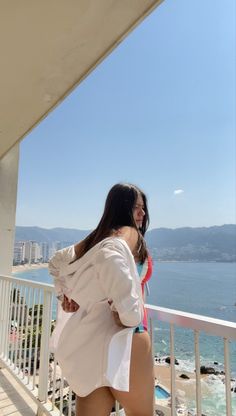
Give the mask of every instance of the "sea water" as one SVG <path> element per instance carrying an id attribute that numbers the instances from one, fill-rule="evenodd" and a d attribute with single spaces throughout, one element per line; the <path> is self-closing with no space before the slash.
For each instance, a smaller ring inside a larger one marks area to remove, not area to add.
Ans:
<path id="1" fill-rule="evenodd" d="M 155 305 L 229 321 L 236 322 L 236 263 L 207 263 L 167 262 L 163 263 L 155 262 L 152 278 L 150 282 L 150 293 L 145 302 Z M 207 384 L 207 395 L 203 391 L 202 412 L 208 416 L 221 416 L 226 414 L 225 405 L 225 387 L 220 377 L 209 377 L 203 382 Z M 175 327 L 175 355 L 179 362 L 178 370 L 194 372 L 194 335 L 192 331 L 179 327 Z M 200 333 L 200 356 L 201 364 L 213 367 L 219 371 L 224 370 L 224 346 L 221 338 Z M 161 357 L 170 355 L 169 330 L 167 325 L 155 322 L 154 327 L 154 343 L 156 354 Z M 34 269 L 13 274 L 24 279 L 48 283 L 52 283 L 52 279 L 49 275 L 47 269 Z M 231 358 L 231 370 L 232 378 L 236 378 L 236 342 L 230 342 Z M 232 393 L 233 415 L 236 415 L 236 393 Z M 189 401 L 189 407 L 194 408 L 195 404 Z"/>

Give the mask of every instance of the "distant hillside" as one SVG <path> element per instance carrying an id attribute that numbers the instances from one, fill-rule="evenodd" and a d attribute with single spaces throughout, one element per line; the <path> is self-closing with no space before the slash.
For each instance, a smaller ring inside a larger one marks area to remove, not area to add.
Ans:
<path id="1" fill-rule="evenodd" d="M 89 231 L 83 230 L 72 229 L 60 228 L 47 229 L 38 227 L 34 227 L 16 226 L 16 232 L 15 241 L 28 241 L 30 240 L 38 242 L 46 242 L 51 243 L 57 241 L 67 241 L 72 243 L 79 241 L 88 235 Z"/>
<path id="2" fill-rule="evenodd" d="M 209 227 L 193 228 L 189 227 L 173 229 L 163 228 L 154 229 L 146 233 L 146 238 L 148 246 L 154 258 L 163 261 L 236 261 L 236 225 L 231 224 L 227 225 Z M 46 242 L 51 243 L 54 241 L 60 241 L 72 243 L 83 239 L 89 232 L 89 230 L 82 230 L 61 228 L 47 229 L 36 227 L 30 227 L 16 226 L 16 240 L 33 240 L 39 242 Z"/>
<path id="3" fill-rule="evenodd" d="M 147 243 L 151 250 L 154 258 L 165 261 L 169 260 L 182 261 L 236 261 L 236 225 L 230 225 L 214 226 L 210 227 L 192 228 L 188 227 L 175 229 L 159 228 L 161 229 L 154 229 L 148 232 L 146 237 Z"/>

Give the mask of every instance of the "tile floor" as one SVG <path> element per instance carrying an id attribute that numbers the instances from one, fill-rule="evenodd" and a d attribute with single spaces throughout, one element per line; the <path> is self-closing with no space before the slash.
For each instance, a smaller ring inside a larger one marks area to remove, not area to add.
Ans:
<path id="1" fill-rule="evenodd" d="M 35 403 L 20 385 L 9 372 L 8 369 L 0 368 L 0 416 L 35 416 L 37 413 L 37 406 Z"/>

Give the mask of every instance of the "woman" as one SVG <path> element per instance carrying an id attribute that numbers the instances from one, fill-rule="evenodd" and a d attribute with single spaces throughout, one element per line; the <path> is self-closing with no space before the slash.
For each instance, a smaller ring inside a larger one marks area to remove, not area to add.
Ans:
<path id="1" fill-rule="evenodd" d="M 127 416 L 152 416 L 154 387 L 153 365 L 150 340 L 146 326 L 142 294 L 142 289 L 137 271 L 137 265 L 142 275 L 151 274 L 142 271 L 146 268 L 148 256 L 145 242 L 143 238 L 149 221 L 146 196 L 138 187 L 128 184 L 118 184 L 113 186 L 107 197 L 103 215 L 96 229 L 86 238 L 76 245 L 57 252 L 49 264 L 50 273 L 55 277 L 55 287 L 58 295 L 62 300 L 62 307 L 67 313 L 63 330 L 59 331 L 56 355 L 64 375 L 77 395 L 77 416 L 108 416 L 116 400 L 123 406 Z"/>

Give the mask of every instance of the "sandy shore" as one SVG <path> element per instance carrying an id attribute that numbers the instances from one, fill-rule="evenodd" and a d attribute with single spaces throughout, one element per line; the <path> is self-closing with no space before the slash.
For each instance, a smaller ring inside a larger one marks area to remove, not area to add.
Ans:
<path id="1" fill-rule="evenodd" d="M 195 373 L 191 373 L 186 371 L 180 371 L 175 368 L 176 377 L 175 382 L 176 389 L 181 391 L 185 393 L 186 397 L 190 399 L 195 399 L 196 395 L 196 382 Z M 165 387 L 169 390 L 171 389 L 171 371 L 170 366 L 156 364 L 154 368 L 154 372 L 155 376 L 157 382 Z M 209 387 L 207 383 L 201 382 L 202 393 L 205 394 L 209 393 Z M 179 376 L 182 374 L 188 375 L 189 379 L 184 379 Z M 201 378 L 203 381 L 206 376 L 202 374 Z"/>
<path id="2" fill-rule="evenodd" d="M 22 265 L 12 266 L 12 273 L 21 272 L 23 272 L 37 269 L 48 268 L 48 263 L 36 263 L 38 264 L 33 264 L 29 265 L 29 264 Z"/>

